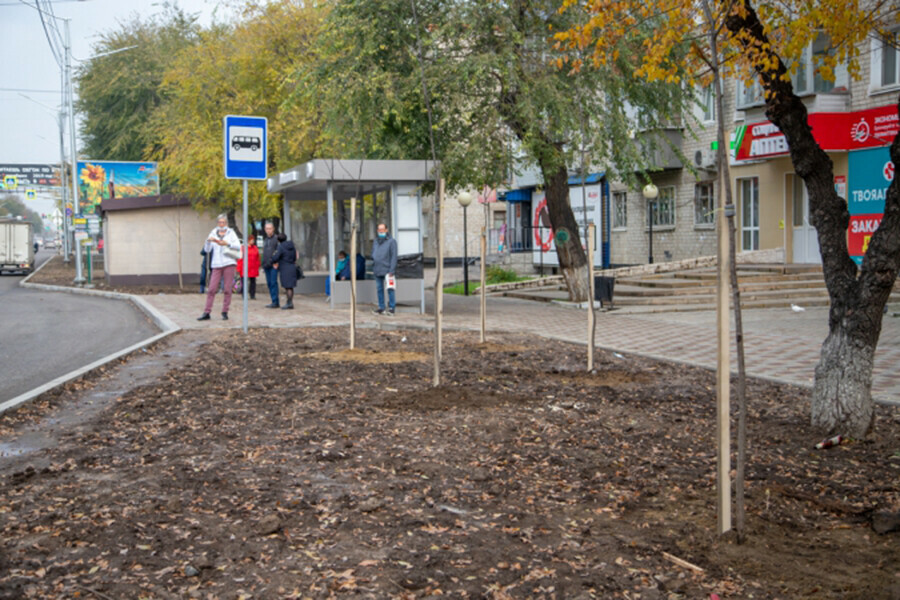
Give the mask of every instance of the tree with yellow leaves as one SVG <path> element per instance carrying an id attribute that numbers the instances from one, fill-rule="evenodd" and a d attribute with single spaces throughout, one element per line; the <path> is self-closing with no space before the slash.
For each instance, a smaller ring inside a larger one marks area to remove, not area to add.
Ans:
<path id="1" fill-rule="evenodd" d="M 795 171 L 805 182 L 809 196 L 811 220 L 816 229 L 830 301 L 829 331 L 816 372 L 811 415 L 812 425 L 824 431 L 863 437 L 874 425 L 874 406 L 871 396 L 872 367 L 884 308 L 900 268 L 900 185 L 895 178 L 886 194 L 884 215 L 859 269 L 848 253 L 847 234 L 849 219 L 848 204 L 835 191 L 833 163 L 813 136 L 806 107 L 792 87 L 791 76 L 805 48 L 817 37 L 825 35 L 832 45 L 816 66 L 823 77 L 832 77 L 838 65 L 845 65 L 850 76 L 858 76 L 868 36 L 885 33 L 898 23 L 898 0 L 783 0 L 777 1 L 723 0 L 713 3 L 707 26 L 721 35 L 720 59 L 729 75 L 758 81 L 763 91 L 767 116 L 786 137 Z M 593 0 L 589 2 L 562 0 L 561 10 L 582 11 L 586 16 L 584 24 L 562 33 L 557 38 L 563 50 L 587 52 L 593 65 L 605 64 L 619 53 L 637 28 L 650 31 L 642 43 L 645 56 L 633 76 L 652 81 L 664 80 L 692 84 L 708 77 L 710 60 L 701 3 L 678 0 Z M 900 163 L 900 137 L 891 144 L 890 153 L 893 163 Z M 575 57 L 576 68 L 585 64 Z"/>
<path id="2" fill-rule="evenodd" d="M 242 196 L 240 181 L 225 180 L 223 173 L 222 117 L 229 114 L 264 116 L 269 119 L 269 172 L 285 169 L 313 156 L 318 142 L 317 108 L 290 99 L 295 95 L 294 73 L 312 60 L 314 43 L 324 12 L 323 8 L 283 0 L 259 6 L 249 6 L 235 25 L 217 25 L 201 32 L 199 42 L 180 53 L 166 73 L 163 84 L 168 101 L 154 114 L 154 126 L 160 137 L 153 151 L 153 157 L 159 161 L 161 174 L 173 183 L 178 190 L 194 199 L 199 208 L 228 213 L 233 227 Z M 250 218 L 266 218 L 280 215 L 280 196 L 267 193 L 265 182 L 250 183 Z"/>

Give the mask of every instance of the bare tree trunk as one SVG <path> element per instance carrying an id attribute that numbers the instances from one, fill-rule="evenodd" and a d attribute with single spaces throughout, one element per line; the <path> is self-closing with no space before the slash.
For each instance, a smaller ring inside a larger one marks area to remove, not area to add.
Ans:
<path id="1" fill-rule="evenodd" d="M 589 295 L 587 258 L 580 240 L 578 226 L 569 202 L 568 173 L 565 164 L 554 168 L 542 168 L 548 211 L 553 232 L 561 272 L 567 286 L 570 302 L 585 302 Z"/>
<path id="2" fill-rule="evenodd" d="M 831 303 L 829 318 L 829 335 L 823 344 L 812 399 L 811 424 L 824 432 L 864 437 L 874 425 L 874 408 L 871 395 L 873 357 L 880 333 L 884 308 L 900 268 L 900 183 L 896 177 L 887 190 L 883 220 L 873 235 L 860 270 L 849 256 L 846 234 L 849 222 L 848 202 L 838 196 L 833 184 L 833 163 L 814 138 L 807 117 L 807 108 L 794 93 L 785 65 L 772 51 L 767 35 L 749 0 L 743 0 L 745 9 L 726 18 L 726 27 L 746 46 L 751 46 L 762 55 L 756 70 L 766 92 L 767 116 L 786 137 L 794 170 L 805 182 L 809 195 L 811 220 L 817 231 L 825 279 Z M 895 164 L 900 164 L 900 135 L 891 145 L 890 154 Z"/>

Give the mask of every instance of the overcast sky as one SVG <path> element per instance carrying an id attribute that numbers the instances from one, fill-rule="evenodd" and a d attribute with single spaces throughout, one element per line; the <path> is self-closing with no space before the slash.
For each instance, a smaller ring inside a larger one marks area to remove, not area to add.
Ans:
<path id="1" fill-rule="evenodd" d="M 32 0 L 0 0 L 0 64 L 2 68 L 0 85 L 0 163 L 59 163 L 59 134 L 56 111 L 60 101 L 60 69 L 54 58 Z M 118 23 L 130 21 L 135 14 L 145 17 L 163 12 L 162 2 L 147 0 L 57 0 L 52 3 L 56 17 L 70 20 L 72 55 L 77 59 L 88 59 L 101 33 L 118 28 Z M 227 13 L 224 3 L 213 0 L 178 0 L 177 4 L 188 12 L 199 15 L 201 23 L 208 24 L 215 18 L 221 21 Z M 51 204 L 47 199 L 41 199 L 33 207 L 49 211 Z M 24 94 L 50 108 L 43 107 L 19 95 Z M 60 20 L 58 29 L 63 33 L 63 24 Z M 68 155 L 68 140 L 65 148 Z"/>

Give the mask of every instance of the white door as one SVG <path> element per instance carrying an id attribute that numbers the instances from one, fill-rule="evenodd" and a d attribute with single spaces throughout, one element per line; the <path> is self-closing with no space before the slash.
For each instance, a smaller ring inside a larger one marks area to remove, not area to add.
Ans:
<path id="1" fill-rule="evenodd" d="M 816 229 L 809 223 L 809 197 L 805 184 L 801 178 L 795 175 L 793 178 L 792 191 L 793 221 L 793 244 L 792 259 L 794 263 L 821 263 Z"/>
<path id="2" fill-rule="evenodd" d="M 759 181 L 757 177 L 738 179 L 741 208 L 741 250 L 746 251 L 759 249 Z"/>

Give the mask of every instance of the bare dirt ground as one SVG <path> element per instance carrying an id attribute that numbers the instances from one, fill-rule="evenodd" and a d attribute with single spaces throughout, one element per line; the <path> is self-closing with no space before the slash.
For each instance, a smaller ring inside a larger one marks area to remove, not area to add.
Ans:
<path id="1" fill-rule="evenodd" d="M 132 285 L 128 286 L 108 284 L 104 277 L 104 271 L 103 256 L 95 254 L 93 259 L 92 274 L 92 283 L 95 289 L 140 295 L 165 294 L 199 294 L 199 284 L 186 284 L 182 287 L 175 285 Z M 76 273 L 75 261 L 65 264 L 60 256 L 55 256 L 28 281 L 34 283 L 63 286 L 72 286 Z M 87 266 L 85 261 L 83 265 L 83 275 L 87 280 Z M 199 267 L 200 263 L 198 258 L 196 272 L 200 271 Z"/>
<path id="2" fill-rule="evenodd" d="M 596 374 L 583 373 L 584 348 L 562 343 L 501 335 L 480 346 L 474 334 L 445 334 L 443 387 L 431 388 L 431 337 L 423 332 L 359 332 L 360 351 L 347 351 L 345 329 L 198 332 L 205 343 L 184 343 L 158 378 L 112 398 L 77 429 L 59 435 L 56 446 L 0 464 L 0 598 L 437 598 L 813 598 L 900 598 L 900 532 L 890 530 L 891 514 L 900 511 L 900 416 L 881 407 L 875 435 L 826 450 L 813 450 L 817 437 L 807 426 L 808 391 L 761 382 L 751 384 L 747 542 L 715 535 L 714 379 L 708 371 L 601 353 Z M 103 378 L 0 418 L 0 441 L 13 446 L 21 432 L 56 426 L 52 418 Z M 679 566 L 673 556 L 697 566 Z"/>

